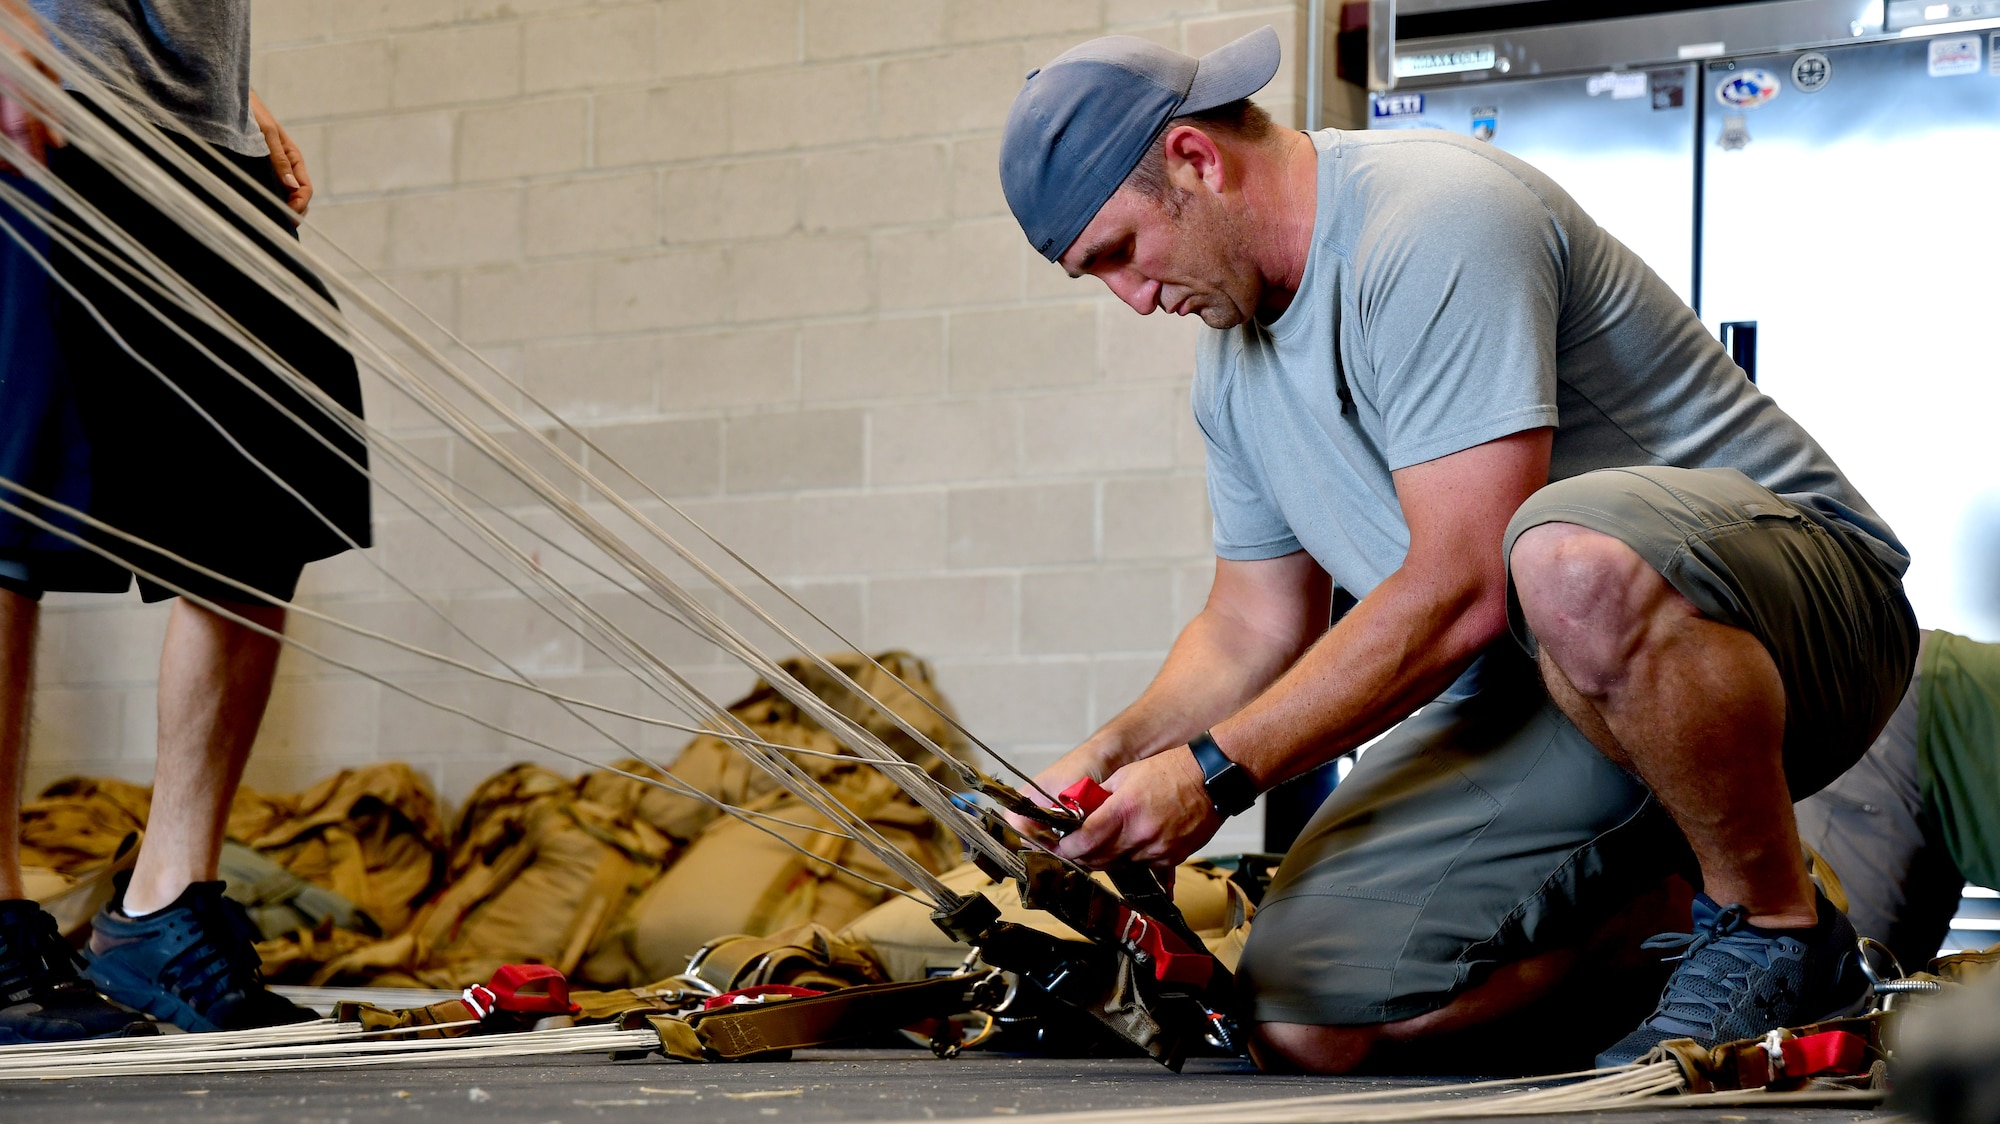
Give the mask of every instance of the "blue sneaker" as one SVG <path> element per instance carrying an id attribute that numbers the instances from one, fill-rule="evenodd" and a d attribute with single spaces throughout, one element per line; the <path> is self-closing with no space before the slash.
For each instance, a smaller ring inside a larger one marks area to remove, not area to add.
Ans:
<path id="1" fill-rule="evenodd" d="M 0 1045 L 61 1042 L 100 1038 L 147 1036 L 157 1034 L 157 1028 L 141 1014 L 104 998 L 80 976 L 81 961 L 61 936 L 54 918 L 32 900 L 0 900 Z"/>
<path id="2" fill-rule="evenodd" d="M 1595 1059 L 1600 1068 L 1637 1062 L 1663 1041 L 1688 1037 L 1705 1046 L 1760 1036 L 1773 1029 L 1798 1026 L 1860 1013 L 1866 1002 L 1867 982 L 1859 969 L 1856 933 L 1848 919 L 1822 895 L 1817 895 L 1820 922 L 1809 930 L 1767 931 L 1747 925 L 1743 906 L 1720 907 L 1704 893 L 1694 897 L 1692 934 L 1664 934 L 1648 939 L 1641 947 L 1684 950 L 1655 1010 L 1639 1027 Z"/>
<path id="3" fill-rule="evenodd" d="M 311 1021 L 319 1016 L 269 991 L 263 982 L 255 932 L 241 904 L 224 897 L 222 881 L 194 883 L 170 906 L 136 919 L 121 914 L 124 886 L 122 875 L 114 898 L 93 920 L 87 975 L 105 995 L 189 1031 L 237 1030 Z"/>

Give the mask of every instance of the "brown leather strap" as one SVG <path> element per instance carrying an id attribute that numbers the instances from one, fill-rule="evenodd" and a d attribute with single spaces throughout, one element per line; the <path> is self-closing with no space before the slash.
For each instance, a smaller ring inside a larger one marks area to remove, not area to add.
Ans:
<path id="1" fill-rule="evenodd" d="M 955 976 L 925 980 L 854 987 L 807 998 L 723 1007 L 691 1014 L 686 1019 L 712 1055 L 727 1061 L 777 1051 L 834 1044 L 872 1033 L 884 1032 L 971 1009 L 970 990 L 977 977 Z"/>

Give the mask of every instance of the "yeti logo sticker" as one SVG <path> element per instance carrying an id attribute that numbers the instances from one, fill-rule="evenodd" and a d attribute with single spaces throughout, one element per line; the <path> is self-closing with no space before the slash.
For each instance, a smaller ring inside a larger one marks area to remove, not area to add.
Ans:
<path id="1" fill-rule="evenodd" d="M 1371 94 L 1372 117 L 1378 120 L 1418 117 L 1424 113 L 1425 97 L 1422 93 Z"/>
<path id="2" fill-rule="evenodd" d="M 1729 76 L 1717 87 L 1716 98 L 1725 107 L 1741 110 L 1757 108 L 1773 100 L 1779 94 L 1779 81 L 1776 75 L 1762 69 L 1752 69 Z"/>

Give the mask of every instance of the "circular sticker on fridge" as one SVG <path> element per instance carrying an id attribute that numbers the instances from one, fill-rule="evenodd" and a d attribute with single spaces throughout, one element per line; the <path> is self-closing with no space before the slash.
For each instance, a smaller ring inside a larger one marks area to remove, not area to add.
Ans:
<path id="1" fill-rule="evenodd" d="M 1736 109 L 1750 109 L 1759 107 L 1771 101 L 1778 95 L 1780 88 L 1778 76 L 1762 69 L 1751 69 L 1733 74 L 1724 80 L 1716 89 L 1716 97 L 1722 105 Z"/>
<path id="2" fill-rule="evenodd" d="M 1794 87 L 1801 93 L 1816 93 L 1827 85 L 1831 75 L 1831 63 L 1825 55 L 1815 51 L 1801 55 L 1792 65 L 1791 76 Z"/>

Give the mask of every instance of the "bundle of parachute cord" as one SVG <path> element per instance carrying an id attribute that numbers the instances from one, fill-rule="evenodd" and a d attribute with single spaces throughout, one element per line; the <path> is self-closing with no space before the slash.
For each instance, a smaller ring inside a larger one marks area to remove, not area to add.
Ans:
<path id="1" fill-rule="evenodd" d="M 263 1030 L 0 1048 L 0 1081 L 166 1073 L 328 1068 L 569 1054 L 664 1055 L 686 1061 L 765 1057 L 839 1041 L 853 1025 L 904 1026 L 939 1010 L 991 1012 L 1023 981 L 1087 1014 L 1143 1053 L 1176 1070 L 1191 1053 L 1241 1054 L 1230 973 L 1193 932 L 1154 871 L 1134 866 L 1098 878 L 1007 823 L 1001 812 L 1029 818 L 1056 836 L 1074 828 L 1104 794 L 1089 783 L 1053 795 L 915 691 L 909 692 L 1031 791 L 1003 784 L 935 742 L 819 653 L 860 648 L 562 417 L 310 225 L 301 243 L 161 131 L 166 115 L 81 51 L 57 51 L 41 28 L 0 6 L 0 27 L 26 54 L 0 51 L 0 80 L 14 97 L 229 266 L 346 352 L 377 386 L 412 403 L 483 471 L 442 470 L 409 441 L 341 407 L 258 337 L 4 135 L 0 155 L 51 202 L 0 181 L 0 235 L 43 266 L 55 285 L 89 306 L 38 246 L 58 247 L 249 389 L 373 486 L 375 494 L 638 685 L 644 707 L 616 707 L 559 690 L 498 653 L 256 459 L 96 310 L 89 310 L 134 362 L 167 385 L 264 474 L 353 549 L 361 563 L 478 658 L 464 659 L 298 601 L 280 601 L 3 477 L 0 510 L 343 671 L 522 745 L 696 799 L 824 863 L 779 829 L 842 835 L 864 848 L 904 883 L 896 886 L 841 867 L 854 878 L 925 905 L 936 925 L 970 950 L 964 970 L 941 978 L 812 992 L 782 988 L 727 994 L 691 974 L 672 987 L 577 994 L 546 969 L 510 967 L 488 984 L 414 1008 L 340 1001 L 331 1020 Z M 1673 1051 L 1636 1066 L 1512 1082 L 1420 1088 L 1199 1108 L 1248 1120 L 1380 1120 L 1598 1110 L 1672 1092 L 1796 1088 L 1835 1070 L 1866 1085 L 1884 1057 L 1882 1014 L 1715 1052 Z M 636 633 L 664 621 L 751 671 L 841 741 L 848 759 L 878 769 L 962 842 L 988 876 L 1017 884 L 1024 907 L 1052 915 L 1081 940 L 1005 921 L 987 896 L 956 892 L 828 792 L 793 758 L 825 755 L 763 740 Z M 625 730 L 638 727 L 712 736 L 727 744 L 832 827 L 815 826 L 728 804 L 670 775 Z M 467 707 L 415 677 L 373 669 L 356 651 L 379 651 L 522 693 L 574 726 L 601 758 Z M 340 645 L 280 634 L 136 565 L 126 551 L 141 547 L 313 626 L 311 635 L 347 634 Z M 914 762 L 792 675 L 776 652 L 789 652 L 869 704 L 932 760 Z M 310 425 L 201 343 L 188 321 L 239 348 L 315 412 Z M 532 499 L 531 512 L 474 484 L 494 474 Z M 949 1056 L 992 1031 L 966 1036 L 940 1031 L 934 1048 Z M 368 450 L 358 459 L 324 436 L 327 423 Z M 612 759 L 643 760 L 655 776 L 615 769 Z M 321 278 L 337 305 L 294 272 Z M 1172 1119 L 1180 1109 L 1146 1109 L 1148 1120 Z"/>

